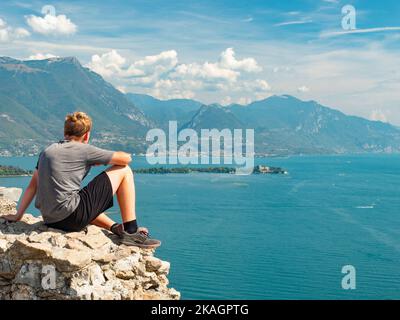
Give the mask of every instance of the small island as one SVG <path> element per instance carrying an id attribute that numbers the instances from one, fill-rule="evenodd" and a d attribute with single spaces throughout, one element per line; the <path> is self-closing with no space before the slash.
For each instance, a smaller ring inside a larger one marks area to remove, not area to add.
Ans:
<path id="1" fill-rule="evenodd" d="M 0 165 L 0 177 L 11 177 L 24 176 L 28 176 L 32 175 L 33 172 L 29 170 L 25 170 L 14 166 L 8 166 Z"/>
<path id="2" fill-rule="evenodd" d="M 134 169 L 135 174 L 178 174 L 201 173 L 207 173 L 230 174 L 236 174 L 236 167 L 169 167 L 171 168 L 163 167 L 152 167 L 150 168 L 142 168 Z M 0 165 L 0 177 L 15 177 L 30 176 L 34 173 L 30 170 L 26 170 L 13 166 L 8 166 Z M 258 165 L 254 167 L 252 174 L 287 174 L 287 171 L 279 167 L 273 167 Z"/>
<path id="3" fill-rule="evenodd" d="M 134 169 L 135 174 L 177 174 L 200 173 L 209 173 L 232 174 L 236 173 L 236 167 L 174 167 L 170 168 L 162 167 L 153 167 L 151 168 L 142 168 Z M 287 171 L 279 167 L 272 167 L 259 165 L 254 167 L 253 174 L 287 174 Z"/>

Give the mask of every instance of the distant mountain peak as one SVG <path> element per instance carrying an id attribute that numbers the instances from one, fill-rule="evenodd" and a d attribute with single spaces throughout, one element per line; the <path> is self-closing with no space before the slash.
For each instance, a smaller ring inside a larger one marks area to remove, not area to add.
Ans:
<path id="1" fill-rule="evenodd" d="M 50 62 L 69 63 L 81 66 L 81 64 L 77 58 L 72 56 L 70 57 L 54 57 L 46 59 L 47 60 Z"/>
<path id="2" fill-rule="evenodd" d="M 0 64 L 14 64 L 20 62 L 19 60 L 5 56 L 1 56 L 0 59 Z"/>
<path id="3" fill-rule="evenodd" d="M 302 101 L 302 100 L 294 96 L 287 94 L 283 94 L 281 95 L 273 95 L 265 99 L 266 100 L 274 100 L 272 99 L 281 100 L 287 100 L 298 101 Z"/>
<path id="4" fill-rule="evenodd" d="M 42 60 L 33 60 L 23 61 L 1 56 L 0 61 L 0 115 L 5 115 L 0 118 L 0 153 L 4 146 L 14 152 L 36 152 L 49 140 L 57 139 L 62 131 L 62 122 L 65 114 L 77 110 L 81 110 L 90 114 L 95 124 L 95 128 L 93 138 L 98 145 L 107 145 L 117 149 L 129 145 L 130 150 L 143 150 L 144 134 L 153 123 L 146 118 L 140 110 L 121 93 L 99 75 L 82 66 L 75 57 L 53 58 Z M 18 139 L 25 141 L 35 141 L 31 143 L 24 142 L 13 147 L 12 142 Z"/>
<path id="5" fill-rule="evenodd" d="M 208 107 L 217 108 L 223 108 L 223 106 L 217 103 L 214 103 L 207 105 L 203 105 L 207 107 L 208 106 Z"/>

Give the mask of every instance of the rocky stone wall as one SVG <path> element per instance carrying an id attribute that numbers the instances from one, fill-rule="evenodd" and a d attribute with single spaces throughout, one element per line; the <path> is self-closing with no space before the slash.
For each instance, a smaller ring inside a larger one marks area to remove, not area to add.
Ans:
<path id="1" fill-rule="evenodd" d="M 181 294 L 174 289 L 168 287 L 169 262 L 163 261 L 154 256 L 154 250 L 146 250 L 131 246 L 119 245 L 117 237 L 107 231 L 94 226 L 89 226 L 86 231 L 69 233 L 46 227 L 40 219 L 27 213 L 21 221 L 14 223 L 5 222 L 1 215 L 15 212 L 15 202 L 3 197 L 0 200 L 0 299 L 61 299 L 65 300 L 76 299 L 179 299 Z"/>

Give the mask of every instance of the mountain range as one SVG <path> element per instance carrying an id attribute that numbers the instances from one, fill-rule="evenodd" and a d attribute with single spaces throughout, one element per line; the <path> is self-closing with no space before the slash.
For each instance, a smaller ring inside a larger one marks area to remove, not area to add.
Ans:
<path id="1" fill-rule="evenodd" d="M 154 124 L 119 91 L 97 74 L 82 66 L 76 58 L 55 58 L 43 60 L 22 61 L 6 57 L 0 57 L 0 149 L 14 153 L 35 153 L 47 143 L 59 139 L 63 136 L 63 121 L 66 114 L 78 109 L 89 113 L 94 121 L 94 138 L 100 145 L 116 147 L 126 147 L 134 149 L 142 145 L 142 137 L 148 129 Z"/>
<path id="2" fill-rule="evenodd" d="M 226 128 L 234 129 L 238 128 L 242 129 L 251 128 L 255 129 L 255 147 L 256 153 L 263 154 L 283 155 L 296 154 L 331 154 L 354 153 L 394 153 L 400 152 L 400 129 L 390 124 L 377 121 L 372 121 L 359 117 L 347 115 L 337 110 L 323 106 L 314 101 L 304 101 L 289 95 L 273 96 L 266 99 L 254 102 L 244 106 L 235 104 L 226 107 L 216 104 L 198 106 L 197 100 L 191 106 L 188 100 L 184 100 L 189 107 L 182 106 L 185 112 L 175 110 L 171 115 L 157 118 L 158 127 L 167 128 L 169 120 L 178 120 L 178 128 L 191 128 L 199 132 L 204 128 L 215 128 L 220 130 Z M 140 103 L 137 95 L 128 95 L 129 99 L 142 110 L 145 115 L 153 119 L 160 110 L 165 114 L 170 110 L 174 100 L 150 102 L 145 106 Z M 143 94 L 139 100 L 144 101 Z"/>
<path id="3" fill-rule="evenodd" d="M 125 95 L 104 80 L 101 76 L 82 66 L 76 58 L 52 58 L 45 60 L 22 61 L 7 57 L 0 57 L 0 155 L 18 155 L 35 154 L 45 145 L 62 137 L 63 120 L 66 114 L 79 109 L 90 114 L 94 120 L 93 141 L 96 145 L 113 149 L 122 149 L 137 153 L 146 151 L 145 135 L 148 130 L 156 127 L 167 129 L 169 120 L 177 120 L 179 128 L 191 128 L 197 131 L 214 128 L 218 129 L 253 128 L 255 132 L 255 153 L 280 155 L 295 154 L 361 153 L 372 152 L 400 152 L 400 130 L 390 124 L 347 115 L 334 109 L 323 106 L 314 101 L 304 101 L 288 95 L 275 96 L 243 106 L 234 104 L 224 107 L 218 104 L 205 105 L 198 101 L 187 99 L 160 100 L 148 95 L 129 93 Z"/>

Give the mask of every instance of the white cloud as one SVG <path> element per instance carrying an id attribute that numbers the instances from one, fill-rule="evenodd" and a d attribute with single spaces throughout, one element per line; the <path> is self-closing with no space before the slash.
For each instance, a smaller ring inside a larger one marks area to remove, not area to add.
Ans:
<path id="1" fill-rule="evenodd" d="M 107 78 L 117 75 L 118 76 L 122 72 L 122 68 L 126 62 L 126 59 L 119 54 L 115 49 L 111 51 L 106 53 L 101 55 L 101 56 L 96 54 L 92 56 L 91 61 L 87 66 L 95 72 Z"/>
<path id="2" fill-rule="evenodd" d="M 310 19 L 306 20 L 300 20 L 288 21 L 275 24 L 273 25 L 276 26 L 282 26 L 293 25 L 306 24 L 314 22 Z"/>
<path id="3" fill-rule="evenodd" d="M 64 15 L 57 15 L 47 14 L 43 17 L 31 15 L 26 17 L 27 24 L 31 27 L 34 32 L 39 33 L 45 35 L 70 35 L 76 33 L 77 27 L 71 20 Z"/>
<path id="4" fill-rule="evenodd" d="M 297 90 L 298 92 L 305 93 L 310 91 L 310 89 L 306 86 L 302 85 L 304 86 L 299 87 Z"/>
<path id="5" fill-rule="evenodd" d="M 381 32 L 392 31 L 400 31 L 400 27 L 396 26 L 392 27 L 387 26 L 389 27 L 368 28 L 364 29 L 358 29 L 342 31 L 325 31 L 320 34 L 320 38 L 326 38 L 350 34 L 371 33 Z"/>
<path id="6" fill-rule="evenodd" d="M 36 53 L 36 54 L 31 55 L 26 59 L 24 60 L 43 60 L 53 58 L 57 58 L 58 56 L 51 54 L 47 53 L 49 54 Z"/>
<path id="7" fill-rule="evenodd" d="M 118 86 L 115 88 L 124 94 L 128 93 L 127 92 L 126 87 L 122 86 Z"/>
<path id="8" fill-rule="evenodd" d="M 232 102 L 232 98 L 229 96 L 227 96 L 223 98 L 220 102 L 221 105 L 223 106 L 227 106 L 231 104 Z"/>
<path id="9" fill-rule="evenodd" d="M 0 42 L 5 42 L 9 41 L 9 32 L 5 29 L 0 29 Z"/>
<path id="10" fill-rule="evenodd" d="M 177 67 L 174 74 L 172 76 L 176 78 L 186 78 L 201 79 L 210 81 L 217 80 L 232 82 L 236 81 L 240 73 L 231 69 L 223 68 L 217 63 L 212 63 L 206 62 L 201 65 L 196 63 L 188 64 L 182 64 Z"/>
<path id="11" fill-rule="evenodd" d="M 228 88 L 237 82 L 242 75 L 242 72 L 249 73 L 256 73 L 262 71 L 262 69 L 254 58 L 247 58 L 240 60 L 236 59 L 234 50 L 232 48 L 228 48 L 222 52 L 218 61 L 213 63 L 208 61 L 201 64 L 197 63 L 179 64 L 171 75 L 172 78 L 185 80 L 188 79 L 203 81 L 205 86 L 209 87 L 212 86 L 218 89 Z"/>
<path id="12" fill-rule="evenodd" d="M 271 87 L 267 81 L 260 79 L 256 79 L 256 80 L 251 82 L 249 88 L 252 90 L 259 92 L 267 91 L 271 90 Z"/>
<path id="13" fill-rule="evenodd" d="M 6 21 L 0 18 L 0 42 L 7 42 L 23 38 L 30 36 L 30 32 L 23 28 L 14 28 L 10 26 L 7 25 Z"/>
<path id="14" fill-rule="evenodd" d="M 143 59 L 136 61 L 129 65 L 127 64 L 127 60 L 119 54 L 115 49 L 111 51 L 101 55 L 93 55 L 91 61 L 88 65 L 89 68 L 105 77 L 116 77 L 128 79 L 135 79 L 139 83 L 149 83 L 157 81 L 157 77 L 173 69 L 177 64 L 177 53 L 173 50 L 161 52 L 159 55 L 147 56 Z"/>
<path id="15" fill-rule="evenodd" d="M 23 28 L 16 28 L 14 31 L 14 35 L 16 39 L 20 39 L 23 38 L 30 36 L 30 32 L 27 30 Z"/>
<path id="16" fill-rule="evenodd" d="M 254 20 L 253 17 L 250 16 L 246 18 L 240 21 L 244 22 L 252 22 Z"/>
<path id="17" fill-rule="evenodd" d="M 233 49 L 234 48 L 228 48 L 223 52 L 221 53 L 220 60 L 220 66 L 224 68 L 248 72 L 258 72 L 262 71 L 262 68 L 258 65 L 256 60 L 253 58 L 245 58 L 242 60 L 237 60 L 235 57 L 235 53 Z"/>
<path id="18" fill-rule="evenodd" d="M 158 76 L 168 72 L 174 69 L 178 63 L 177 54 L 176 50 L 170 50 L 168 51 L 164 51 L 157 55 L 147 56 L 143 59 L 135 62 L 129 66 L 129 68 L 122 72 L 122 76 L 129 77 L 145 76 L 154 75 Z"/>
<path id="19" fill-rule="evenodd" d="M 6 27 L 7 26 L 6 22 L 2 19 L 0 17 L 0 29 L 2 29 Z"/>
<path id="20" fill-rule="evenodd" d="M 247 105 L 251 103 L 252 101 L 252 99 L 248 97 L 240 97 L 237 101 L 238 104 L 243 105 Z"/>
<path id="21" fill-rule="evenodd" d="M 382 110 L 376 109 L 372 111 L 370 115 L 370 120 L 377 121 L 388 122 L 385 114 Z"/>
<path id="22" fill-rule="evenodd" d="M 292 70 L 292 68 L 288 66 L 276 66 L 278 67 L 274 67 L 273 70 L 274 73 L 283 72 L 288 72 Z"/>
<path id="23" fill-rule="evenodd" d="M 226 48 L 216 62 L 205 62 L 179 63 L 176 50 L 164 51 L 156 55 L 152 55 L 130 62 L 115 50 L 110 51 L 101 55 L 93 55 L 90 62 L 87 66 L 104 77 L 118 87 L 123 87 L 129 91 L 144 91 L 161 99 L 182 98 L 193 98 L 200 92 L 237 92 L 245 92 L 264 96 L 266 91 L 271 90 L 268 82 L 262 79 L 253 79 L 252 74 L 260 72 L 262 69 L 254 58 L 236 59 L 233 48 Z"/>

